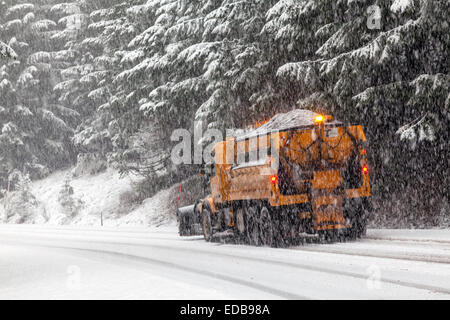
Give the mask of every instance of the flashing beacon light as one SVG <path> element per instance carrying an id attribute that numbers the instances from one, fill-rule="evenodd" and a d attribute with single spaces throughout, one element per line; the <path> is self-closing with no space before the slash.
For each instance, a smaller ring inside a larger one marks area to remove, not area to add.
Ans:
<path id="1" fill-rule="evenodd" d="M 323 115 L 319 115 L 315 117 L 315 121 L 316 123 L 320 123 L 324 121 L 324 117 Z"/>

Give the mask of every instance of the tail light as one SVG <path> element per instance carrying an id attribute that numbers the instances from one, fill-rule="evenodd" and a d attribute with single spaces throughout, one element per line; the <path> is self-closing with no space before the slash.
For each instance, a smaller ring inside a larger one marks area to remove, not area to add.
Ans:
<path id="1" fill-rule="evenodd" d="M 276 175 L 272 175 L 270 178 L 271 183 L 273 184 L 277 184 L 278 180 L 278 176 Z"/>
<path id="2" fill-rule="evenodd" d="M 362 168 L 362 173 L 364 174 L 368 174 L 369 173 L 369 169 L 368 165 L 363 165 Z"/>

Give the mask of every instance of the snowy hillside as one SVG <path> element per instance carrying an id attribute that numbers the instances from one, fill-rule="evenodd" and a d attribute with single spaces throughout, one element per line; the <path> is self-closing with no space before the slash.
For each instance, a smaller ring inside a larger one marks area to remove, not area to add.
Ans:
<path id="1" fill-rule="evenodd" d="M 118 172 L 111 168 L 104 172 L 93 176 L 88 175 L 70 179 L 70 185 L 73 191 L 72 197 L 79 205 L 79 210 L 73 215 L 68 215 L 66 210 L 61 203 L 61 193 L 67 180 L 71 175 L 71 170 L 58 171 L 47 178 L 31 183 L 30 190 L 38 202 L 37 209 L 23 222 L 28 223 L 42 223 L 54 225 L 74 224 L 79 225 L 100 225 L 102 217 L 105 226 L 135 225 L 148 226 L 158 226 L 162 224 L 169 224 L 174 221 L 174 216 L 170 214 L 174 210 L 170 206 L 172 198 L 178 195 L 177 186 L 160 192 L 153 197 L 145 200 L 141 204 L 133 202 L 133 184 L 138 182 L 140 178 L 129 176 L 121 178 Z M 0 220 L 6 221 L 5 200 L 0 203 Z"/>

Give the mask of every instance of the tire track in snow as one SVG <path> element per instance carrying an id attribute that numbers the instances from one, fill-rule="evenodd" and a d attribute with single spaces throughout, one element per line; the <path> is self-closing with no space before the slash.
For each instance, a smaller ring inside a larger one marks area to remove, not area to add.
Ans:
<path id="1" fill-rule="evenodd" d="M 158 249 L 185 253 L 188 249 L 190 252 L 229 258 L 274 265 L 329 274 L 344 276 L 365 280 L 367 280 L 368 275 L 342 270 L 337 270 L 313 265 L 309 265 L 292 262 L 274 260 L 220 252 L 187 247 L 174 247 L 166 245 L 148 244 L 135 244 L 116 242 L 100 241 L 78 240 L 68 240 L 77 243 L 87 243 L 91 245 L 95 243 L 102 245 L 134 246 Z M 137 258 L 155 262 L 157 264 L 172 266 L 183 270 L 192 269 L 189 271 L 199 274 L 205 273 L 209 276 L 227 281 L 235 282 L 237 278 L 208 271 L 201 270 L 170 262 L 142 256 L 100 249 L 91 249 L 79 248 L 72 246 L 58 246 L 51 243 L 48 245 L 36 245 L 42 247 L 49 247 L 61 249 L 81 250 L 88 251 L 101 252 Z M 381 277 L 379 281 L 395 285 L 450 295 L 450 288 L 441 287 L 392 279 Z M 249 285 L 253 288 L 262 290 L 269 293 L 278 292 L 276 295 L 290 299 L 309 299 L 305 297 L 295 295 L 266 286 L 256 284 L 258 288 L 253 287 L 254 283 L 238 279 L 240 283 Z M 304 250 L 317 253 L 328 253 L 315 250 Z M 376 256 L 367 256 L 375 258 L 387 258 Z M 417 262 L 430 262 L 428 261 L 420 260 Z M 28 245 L 34 245 L 33 243 L 25 243 Z M 355 256 L 361 256 L 356 253 Z M 47 239 L 46 241 L 52 241 Z"/>
<path id="2" fill-rule="evenodd" d="M 318 272 L 345 276 L 364 280 L 368 279 L 368 275 L 351 272 L 315 266 L 283 261 L 284 262 L 270 259 L 265 259 L 225 253 L 212 252 L 204 250 L 192 249 L 188 250 L 210 255 L 217 255 L 222 257 L 237 258 L 244 260 L 282 266 L 287 266 L 292 268 Z M 401 286 L 430 291 L 450 295 L 450 288 L 446 288 L 435 286 L 421 284 L 385 278 L 380 278 L 380 281 L 383 282 Z M 161 249 L 179 251 L 185 251 L 180 249 L 171 247 L 152 245 L 149 246 L 153 247 L 157 247 Z M 421 262 L 429 262 L 427 261 L 418 261 Z M 382 259 L 386 257 L 378 257 Z M 317 252 L 316 250 L 311 252 Z"/>
<path id="3" fill-rule="evenodd" d="M 427 255 L 419 254 L 404 254 L 400 255 L 395 253 L 391 254 L 384 254 L 365 252 L 354 248 L 346 249 L 332 249 L 318 245 L 313 247 L 307 244 L 307 245 L 288 247 L 289 250 L 336 254 L 356 256 L 389 259 L 404 260 L 408 261 L 432 263 L 450 264 L 450 256 L 442 256 L 434 254 Z M 134 240 L 146 241 L 153 240 L 158 240 L 174 242 L 188 242 L 205 241 L 201 238 L 196 237 L 190 238 L 170 238 L 155 236 L 154 235 L 142 237 L 127 235 L 120 235 L 120 238 Z M 118 235 L 111 232 L 106 231 L 99 234 L 89 235 L 95 242 L 108 244 L 113 243 L 125 245 L 126 243 L 115 241 Z M 67 233 L 51 232 L 28 231 L 20 230 L 25 236 L 36 235 L 47 235 L 51 234 L 57 236 L 59 235 L 71 241 L 86 241 L 80 237 L 80 233 L 76 233 L 76 237 L 70 238 Z M 450 247 L 446 245 L 446 242 L 435 242 L 437 243 L 432 245 L 450 249 Z M 375 242 L 394 242 L 398 240 L 389 240 L 382 239 L 378 240 L 372 240 Z M 15 235 L 19 232 L 13 229 L 6 232 Z M 402 241 L 401 242 L 408 245 L 415 245 L 408 240 Z M 146 246 L 151 244 L 134 243 L 133 245 L 140 246 Z M 429 241 L 416 241 L 421 244 L 429 244 Z M 111 238 L 114 241 L 103 241 L 99 239 Z M 188 250 L 200 250 L 189 247 Z M 222 244 L 219 242 L 213 242 L 216 244 Z M 234 245 L 233 243 L 229 243 L 230 245 Z M 73 231 L 71 234 L 75 234 Z M 329 244 L 323 244 L 324 246 Z M 366 240 L 367 238 L 362 239 Z"/>
<path id="4" fill-rule="evenodd" d="M 385 237 L 369 236 L 367 236 L 363 238 L 365 239 L 377 241 L 399 242 L 404 243 L 408 243 L 408 242 L 412 243 L 429 244 L 434 244 L 432 245 L 439 244 L 437 245 L 442 244 L 450 245 L 450 241 L 448 240 L 442 239 L 429 239 L 425 238 L 421 239 L 407 238 L 398 238 L 389 236 Z"/>
<path id="5" fill-rule="evenodd" d="M 388 254 L 390 253 L 381 254 L 377 253 L 363 252 L 352 248 L 351 250 L 323 248 L 298 248 L 298 247 L 294 249 L 297 251 L 315 252 L 322 253 L 327 253 L 341 255 L 346 255 L 362 257 L 367 257 L 388 259 L 403 260 L 409 261 L 431 263 L 450 264 L 450 256 L 445 257 L 445 256 L 434 255 L 430 255 L 426 256 L 422 254 L 413 255 L 411 254 L 399 255 L 396 253 Z"/>
<path id="6" fill-rule="evenodd" d="M 152 258 L 126 253 L 101 249 L 76 248 L 68 246 L 47 245 L 33 244 L 26 244 L 31 246 L 45 248 L 49 248 L 92 253 L 101 254 L 119 257 L 129 260 L 151 264 L 166 268 L 170 268 L 181 271 L 198 275 L 205 277 L 216 279 L 235 284 L 267 293 L 282 298 L 292 300 L 309 300 L 310 298 L 274 288 L 253 282 L 219 273 L 183 265 L 158 259 Z"/>

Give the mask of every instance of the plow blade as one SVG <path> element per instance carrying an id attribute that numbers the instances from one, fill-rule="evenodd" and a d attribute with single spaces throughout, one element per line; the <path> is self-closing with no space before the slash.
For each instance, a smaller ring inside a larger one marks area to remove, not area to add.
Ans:
<path id="1" fill-rule="evenodd" d="M 197 205 L 186 206 L 188 207 L 177 208 L 177 218 L 179 226 L 179 232 L 180 236 L 186 236 L 203 235 L 200 223 L 200 218 L 199 214 L 196 209 Z"/>

